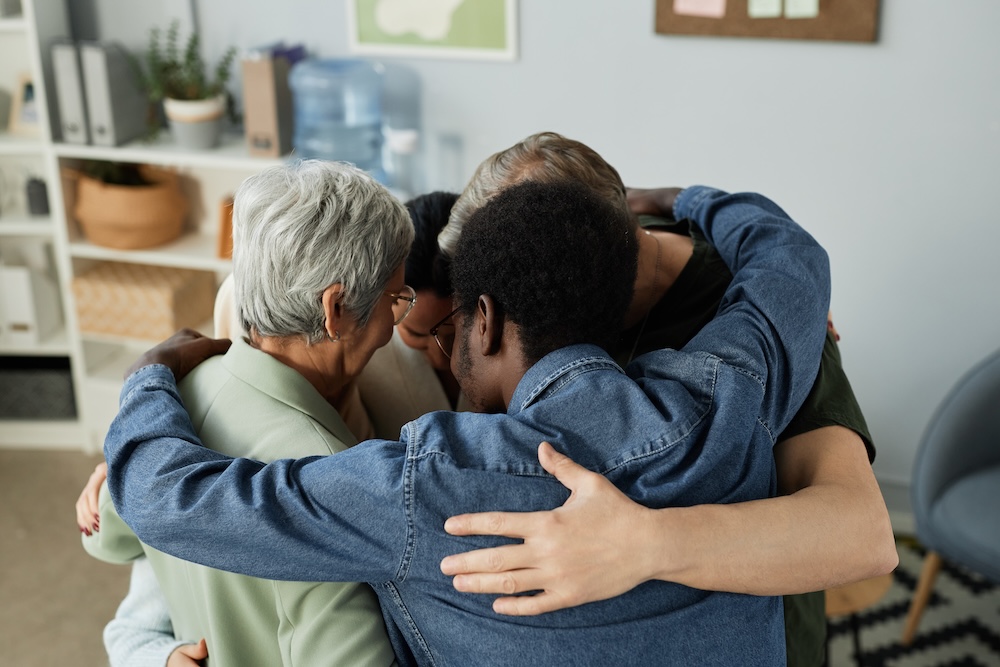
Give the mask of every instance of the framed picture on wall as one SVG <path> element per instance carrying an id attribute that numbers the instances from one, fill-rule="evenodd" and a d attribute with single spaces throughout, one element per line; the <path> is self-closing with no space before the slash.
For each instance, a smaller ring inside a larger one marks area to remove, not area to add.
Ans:
<path id="1" fill-rule="evenodd" d="M 12 101 L 8 123 L 8 132 L 15 135 L 26 136 L 37 136 L 39 132 L 39 113 L 34 84 L 30 76 L 24 74 L 19 77 L 18 83 L 12 95 Z"/>
<path id="2" fill-rule="evenodd" d="M 515 60 L 517 56 L 517 0 L 426 0 L 416 3 L 411 0 L 347 0 L 349 42 L 351 51 L 358 54 L 373 55 L 498 60 Z"/>

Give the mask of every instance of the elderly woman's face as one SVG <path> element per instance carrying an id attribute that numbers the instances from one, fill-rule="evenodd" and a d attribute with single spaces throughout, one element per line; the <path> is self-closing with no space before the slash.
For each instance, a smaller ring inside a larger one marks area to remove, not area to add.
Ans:
<path id="1" fill-rule="evenodd" d="M 448 315 L 453 309 L 452 299 L 448 297 L 440 297 L 432 290 L 418 290 L 416 304 L 404 321 L 397 325 L 397 329 L 403 342 L 408 346 L 423 353 L 432 367 L 440 371 L 450 371 L 450 360 L 442 351 L 430 333 L 430 329 Z"/>
<path id="2" fill-rule="evenodd" d="M 398 270 L 393 273 L 388 282 L 383 288 L 383 294 L 377 303 L 365 327 L 357 331 L 356 340 L 346 348 L 350 350 L 350 362 L 346 370 L 352 377 L 359 374 L 377 349 L 387 344 L 391 338 L 395 317 L 393 310 L 394 299 L 389 293 L 400 294 L 404 287 L 404 269 L 401 265 Z M 407 315 L 406 322 L 412 316 L 412 312 Z"/>

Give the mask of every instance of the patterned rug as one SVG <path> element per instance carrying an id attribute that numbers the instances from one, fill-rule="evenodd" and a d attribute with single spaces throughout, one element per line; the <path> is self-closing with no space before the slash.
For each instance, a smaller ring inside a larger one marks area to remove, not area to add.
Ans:
<path id="1" fill-rule="evenodd" d="M 1000 587 L 971 572 L 946 562 L 936 580 L 930 601 L 922 617 L 917 634 L 910 646 L 904 647 L 900 643 L 903 626 L 926 552 L 917 542 L 908 538 L 898 538 L 896 542 L 901 562 L 893 574 L 893 584 L 882 600 L 876 605 L 858 614 L 863 665 L 867 667 L 1000 667 Z M 829 640 L 830 667 L 845 667 L 858 664 L 853 655 L 853 642 L 849 617 L 831 620 Z"/>

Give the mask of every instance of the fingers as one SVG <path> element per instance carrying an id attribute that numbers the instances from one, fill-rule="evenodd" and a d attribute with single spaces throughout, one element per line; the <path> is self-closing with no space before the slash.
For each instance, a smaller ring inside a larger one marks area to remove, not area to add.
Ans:
<path id="1" fill-rule="evenodd" d="M 478 513 L 458 515 L 446 520 L 444 527 L 446 532 L 455 536 L 484 535 L 504 536 L 514 538 L 523 538 L 527 531 L 535 530 L 533 520 L 539 513 L 493 512 Z"/>
<path id="2" fill-rule="evenodd" d="M 169 367 L 178 382 L 192 369 L 202 361 L 212 356 L 226 352 L 231 344 L 231 340 L 209 338 L 192 329 L 182 329 L 166 340 L 143 353 L 125 372 L 124 377 L 127 378 L 142 367 L 154 364 L 161 364 Z"/>
<path id="3" fill-rule="evenodd" d="M 178 650 L 184 653 L 184 655 L 196 660 L 202 660 L 208 657 L 208 653 L 206 640 L 203 637 L 197 644 L 193 644 L 182 646 Z"/>
<path id="4" fill-rule="evenodd" d="M 568 457 L 558 452 L 547 442 L 542 442 L 539 446 L 538 453 L 539 461 L 545 470 L 551 474 L 570 491 L 576 491 L 580 489 L 586 484 L 603 478 L 581 466 Z"/>
<path id="5" fill-rule="evenodd" d="M 488 573 L 504 572 L 530 566 L 532 562 L 532 557 L 527 548 L 521 544 L 516 544 L 477 550 L 452 555 L 442 559 L 441 568 L 443 573 L 450 576 L 461 574 L 490 572 Z M 500 589 L 492 592 L 519 592 L 514 590 L 508 591 Z"/>
<path id="6" fill-rule="evenodd" d="M 95 468 L 76 503 L 77 524 L 83 534 L 89 535 L 99 530 L 100 517 L 99 512 L 99 497 L 100 489 L 107 475 L 107 466 L 106 462 L 100 462 Z"/>
<path id="7" fill-rule="evenodd" d="M 208 656 L 207 644 L 205 639 L 201 639 L 199 643 L 183 645 L 176 648 L 169 657 L 167 667 L 197 667 L 201 664 L 199 661 L 205 660 Z"/>
<path id="8" fill-rule="evenodd" d="M 556 594 L 548 592 L 544 592 L 531 596 L 505 597 L 497 598 L 493 604 L 493 609 L 496 613 L 511 616 L 532 616 L 567 608 L 576 605 L 568 600 Z"/>
<path id="9" fill-rule="evenodd" d="M 94 514 L 90 512 L 86 498 L 86 490 L 85 488 L 77 502 L 75 507 L 76 513 L 76 521 L 80 532 L 89 536 L 92 531 L 92 524 L 94 520 Z"/>
<path id="10" fill-rule="evenodd" d="M 453 579 L 453 585 L 456 590 L 467 593 L 513 595 L 530 591 L 540 590 L 543 585 L 541 576 L 537 570 L 529 569 L 520 569 L 495 573 L 476 572 L 478 573 L 456 575 Z"/>

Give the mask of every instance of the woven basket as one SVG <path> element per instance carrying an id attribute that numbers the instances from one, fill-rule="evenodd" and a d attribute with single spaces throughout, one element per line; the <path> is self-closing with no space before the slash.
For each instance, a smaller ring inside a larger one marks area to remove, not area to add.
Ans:
<path id="1" fill-rule="evenodd" d="M 107 184 L 79 172 L 71 173 L 77 181 L 74 215 L 85 236 L 94 244 L 121 250 L 147 248 L 170 242 L 182 234 L 189 204 L 181 191 L 178 174 L 144 164 L 141 170 L 142 175 L 152 185 L 128 186 Z"/>

